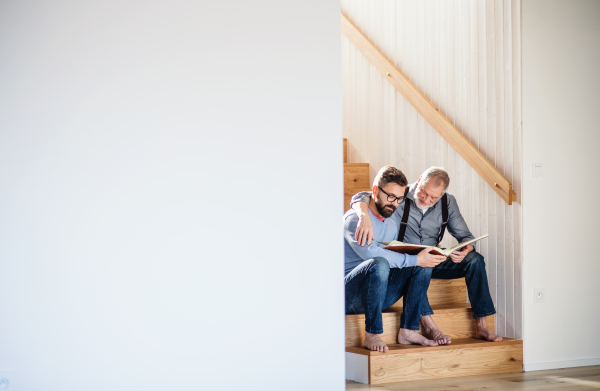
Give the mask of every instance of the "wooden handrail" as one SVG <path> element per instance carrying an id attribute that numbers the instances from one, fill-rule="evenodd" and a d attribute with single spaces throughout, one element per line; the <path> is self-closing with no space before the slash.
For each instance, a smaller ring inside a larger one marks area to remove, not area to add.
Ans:
<path id="1" fill-rule="evenodd" d="M 516 194 L 512 188 L 512 184 L 475 146 L 420 92 L 385 56 L 342 12 L 341 22 L 342 32 L 354 45 L 426 120 L 465 160 L 510 206 L 516 199 Z"/>

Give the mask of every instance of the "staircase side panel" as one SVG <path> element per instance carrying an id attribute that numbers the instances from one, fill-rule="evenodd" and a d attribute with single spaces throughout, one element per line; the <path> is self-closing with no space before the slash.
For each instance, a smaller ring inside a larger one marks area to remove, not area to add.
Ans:
<path id="1" fill-rule="evenodd" d="M 349 380 L 365 384 L 369 384 L 369 357 L 370 356 L 347 352 L 345 354 L 345 374 L 346 380 Z"/>

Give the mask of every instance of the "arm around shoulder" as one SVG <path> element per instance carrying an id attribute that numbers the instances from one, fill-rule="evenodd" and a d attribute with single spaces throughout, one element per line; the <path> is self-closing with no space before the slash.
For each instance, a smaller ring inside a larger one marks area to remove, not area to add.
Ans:
<path id="1" fill-rule="evenodd" d="M 351 206 L 358 218 L 357 228 L 354 236 L 358 243 L 362 246 L 366 244 L 370 245 L 373 238 L 373 227 L 371 223 L 369 212 L 370 194 L 369 192 L 362 192 L 353 196 Z M 353 200 L 357 199 L 357 201 Z"/>
<path id="2" fill-rule="evenodd" d="M 364 203 L 368 205 L 370 202 L 372 193 L 367 191 L 363 191 L 356 194 L 352 196 L 351 202 L 351 206 L 352 206 L 356 203 Z"/>

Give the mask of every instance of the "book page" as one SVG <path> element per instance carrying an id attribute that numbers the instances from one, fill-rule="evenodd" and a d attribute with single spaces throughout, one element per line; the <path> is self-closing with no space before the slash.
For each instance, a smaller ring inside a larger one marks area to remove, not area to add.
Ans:
<path id="1" fill-rule="evenodd" d="M 464 242 L 451 247 L 444 250 L 444 254 L 448 256 L 451 253 L 469 244 L 473 243 L 490 236 L 491 235 L 487 234 L 480 237 L 466 241 Z"/>
<path id="2" fill-rule="evenodd" d="M 383 242 L 377 242 L 384 245 L 385 246 L 395 246 L 410 245 L 410 244 L 394 240 L 395 241 Z"/>

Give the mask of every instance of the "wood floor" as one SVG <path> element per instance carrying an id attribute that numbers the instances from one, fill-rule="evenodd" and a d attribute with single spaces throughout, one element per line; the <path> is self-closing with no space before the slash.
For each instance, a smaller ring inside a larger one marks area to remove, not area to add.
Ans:
<path id="1" fill-rule="evenodd" d="M 569 391 L 582 390 L 600 390 L 600 366 L 583 367 L 562 369 L 555 370 L 473 376 L 458 378 L 429 380 L 412 382 L 393 383 L 378 385 L 367 385 L 346 380 L 346 390 L 375 390 L 390 391 L 405 390 L 434 391 L 499 390 L 565 390 Z"/>

